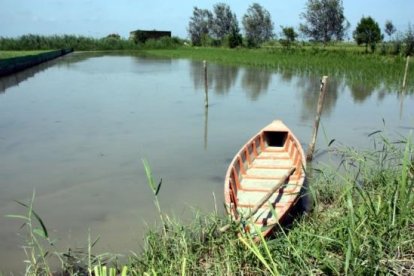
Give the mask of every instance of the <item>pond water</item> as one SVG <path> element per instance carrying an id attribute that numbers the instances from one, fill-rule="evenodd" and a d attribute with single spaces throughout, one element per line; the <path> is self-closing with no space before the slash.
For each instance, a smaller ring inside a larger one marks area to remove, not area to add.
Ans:
<path id="1" fill-rule="evenodd" d="M 148 160 L 157 181 L 162 177 L 163 183 L 159 197 L 162 209 L 172 215 L 184 220 L 191 216 L 193 208 L 208 212 L 217 208 L 222 211 L 224 174 L 230 161 L 241 145 L 261 128 L 275 119 L 282 119 L 291 129 L 306 147 L 311 135 L 318 97 L 320 76 L 294 75 L 269 70 L 208 64 L 208 88 L 209 108 L 204 108 L 205 88 L 202 62 L 185 60 L 156 59 L 126 55 L 99 55 L 76 53 L 0 80 L 0 272 L 20 271 L 24 268 L 23 235 L 17 235 L 21 221 L 4 217 L 8 214 L 24 214 L 25 210 L 13 200 L 28 202 L 35 190 L 34 208 L 42 217 L 59 251 L 87 246 L 89 232 L 92 238 L 100 236 L 95 253 L 110 252 L 119 253 L 140 252 L 144 232 L 155 223 L 157 216 L 151 191 L 147 185 L 142 159 Z M 343 79 L 330 78 L 317 144 L 317 148 L 324 149 L 331 139 L 349 146 L 360 148 L 369 146 L 373 141 L 366 136 L 376 130 L 386 128 L 389 133 L 405 135 L 414 128 L 414 97 L 410 95 L 403 96 L 378 84 L 377 88 L 370 88 L 360 84 L 349 84 Z"/>

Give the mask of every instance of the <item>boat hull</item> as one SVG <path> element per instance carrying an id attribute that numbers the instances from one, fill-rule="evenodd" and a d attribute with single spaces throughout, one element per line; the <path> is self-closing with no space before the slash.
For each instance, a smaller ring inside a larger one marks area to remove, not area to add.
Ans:
<path id="1" fill-rule="evenodd" d="M 251 233 L 261 232 L 264 236 L 268 235 L 278 223 L 282 221 L 291 209 L 296 205 L 305 180 L 305 156 L 302 148 L 298 140 L 282 121 L 274 121 L 256 134 L 243 146 L 235 156 L 230 164 L 225 177 L 224 193 L 226 210 L 233 219 L 241 222 L 245 230 Z M 268 196 L 269 197 L 262 206 L 256 205 Z M 286 178 L 286 174 L 294 167 L 294 172 Z M 272 192 L 278 183 L 282 185 L 276 191 Z M 259 207 L 256 213 L 251 213 Z M 242 220 L 249 217 L 247 221 Z"/>

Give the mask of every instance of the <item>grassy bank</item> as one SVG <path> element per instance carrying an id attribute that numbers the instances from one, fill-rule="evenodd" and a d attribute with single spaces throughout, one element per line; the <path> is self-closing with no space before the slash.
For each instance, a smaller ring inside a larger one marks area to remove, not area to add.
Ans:
<path id="1" fill-rule="evenodd" d="M 101 276 L 105 269 L 114 273 L 118 271 L 130 275 L 288 275 L 296 274 L 359 275 L 391 274 L 396 275 L 414 274 L 414 215 L 412 211 L 414 206 L 414 149 L 412 143 L 408 140 L 392 142 L 378 135 L 373 148 L 365 151 L 357 151 L 351 148 L 337 149 L 333 152 L 343 158 L 339 169 L 335 167 L 320 167 L 308 172 L 310 183 L 309 195 L 313 200 L 313 210 L 307 214 L 296 219 L 289 228 L 280 228 L 273 239 L 255 244 L 250 236 L 244 235 L 238 236 L 239 230 L 237 226 L 223 234 L 216 230 L 229 221 L 220 214 L 195 214 L 191 223 L 185 225 L 176 220 L 164 215 L 156 196 L 159 191 L 147 167 L 149 183 L 154 193 L 156 206 L 159 211 L 162 225 L 149 231 L 145 237 L 142 253 L 128 255 L 129 262 L 122 264 L 107 260 L 108 254 L 97 256 L 91 253 L 94 242 L 89 241 L 89 247 L 83 252 L 69 252 L 59 255 L 62 262 L 62 269 L 71 274 L 86 273 L 95 269 Z M 36 229 L 35 222 L 39 223 L 37 214 L 28 212 L 29 237 L 26 249 L 28 256 L 28 272 L 44 273 L 49 270 L 47 257 L 43 258 L 46 252 L 53 252 L 49 245 L 40 246 L 39 235 L 48 241 L 43 222 Z M 31 210 L 31 204 L 25 204 Z"/>
<path id="2" fill-rule="evenodd" d="M 231 275 L 239 274 L 248 275 L 267 275 L 318 274 L 339 275 L 410 274 L 414 273 L 414 215 L 412 211 L 414 206 L 414 175 L 414 150 L 410 141 L 400 141 L 393 143 L 380 137 L 372 150 L 360 152 L 350 149 L 341 149 L 336 152 L 342 156 L 341 173 L 335 168 L 328 167 L 315 170 L 310 180 L 310 194 L 314 202 L 314 211 L 295 221 L 289 229 L 281 228 L 274 239 L 257 245 L 247 236 L 236 237 L 237 229 L 223 235 L 218 234 L 216 228 L 224 223 L 217 215 L 203 216 L 196 216 L 192 225 L 185 226 L 167 219 L 165 232 L 151 232 L 146 236 L 144 252 L 140 255 L 131 257 L 129 269 L 139 275 L 147 273 L 168 274 L 194 274 Z"/>
<path id="3" fill-rule="evenodd" d="M 18 57 L 24 56 L 35 55 L 42 53 L 48 52 L 48 50 L 35 50 L 31 51 L 0 51 L 0 59 L 4 59 Z"/>
<path id="4" fill-rule="evenodd" d="M 272 48 L 250 49 L 201 48 L 183 47 L 176 49 L 143 50 L 147 55 L 166 58 L 188 58 L 196 60 L 205 60 L 212 62 L 230 65 L 237 65 L 252 66 L 266 68 L 296 75 L 309 75 L 318 76 L 327 75 L 331 77 L 343 78 L 352 84 L 356 83 L 369 86 L 374 88 L 382 84 L 392 89 L 397 89 L 401 84 L 404 76 L 405 58 L 398 56 L 384 56 L 376 54 L 365 54 L 358 48 L 349 46 L 343 47 L 333 46 L 331 47 L 305 47 L 288 50 L 278 47 Z M 406 85 L 412 89 L 414 86 L 414 77 L 409 69 L 409 76 Z M 411 59 L 410 70 L 414 62 Z"/>

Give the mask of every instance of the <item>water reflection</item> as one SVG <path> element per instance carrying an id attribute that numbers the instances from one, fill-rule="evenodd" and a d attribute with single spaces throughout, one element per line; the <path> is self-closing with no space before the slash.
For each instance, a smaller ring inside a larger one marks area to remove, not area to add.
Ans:
<path id="1" fill-rule="evenodd" d="M 316 109 L 318 101 L 319 96 L 320 82 L 320 78 L 316 77 L 309 77 L 299 77 L 297 85 L 301 90 L 302 99 L 301 118 L 302 121 L 312 121 L 316 113 Z M 327 93 L 326 93 L 323 105 L 323 115 L 328 116 L 332 113 L 338 99 L 339 92 L 344 90 L 344 85 L 342 81 L 335 78 L 328 78 Z"/>
<path id="2" fill-rule="evenodd" d="M 49 68 L 54 66 L 58 68 L 73 68 L 75 64 L 79 63 L 91 58 L 97 57 L 101 57 L 108 54 L 100 52 L 74 52 L 76 53 L 71 53 L 53 60 L 48 61 L 32 67 L 28 68 L 24 70 L 8 76 L 0 77 L 0 94 L 5 93 L 8 88 L 19 85 L 21 82 L 25 81 L 30 78 L 34 77 L 38 73 L 46 70 Z"/>
<path id="3" fill-rule="evenodd" d="M 301 72 L 290 70 L 270 70 L 258 68 L 240 68 L 232 66 L 224 66 L 216 64 L 208 64 L 208 75 L 207 86 L 217 95 L 225 95 L 229 93 L 238 82 L 238 76 L 241 75 L 240 83 L 243 91 L 251 101 L 256 101 L 268 92 L 273 80 L 272 76 L 278 76 L 277 80 L 282 81 L 287 85 L 296 87 L 294 90 L 299 91 L 299 99 L 301 100 L 300 117 L 302 121 L 310 121 L 314 119 L 319 94 L 320 80 L 321 76 L 315 76 L 308 73 L 310 72 Z M 353 79 L 348 79 L 344 76 L 339 78 L 334 76 L 328 78 L 328 90 L 324 101 L 323 112 L 323 116 L 329 117 L 334 110 L 340 94 L 348 90 L 354 103 L 362 103 L 374 93 L 377 93 L 377 100 L 382 101 L 389 93 L 394 91 L 388 86 L 386 86 L 379 79 L 377 83 L 367 82 L 358 82 Z M 189 61 L 190 67 L 190 77 L 196 90 L 200 90 L 205 86 L 203 63 L 198 61 Z M 281 86 L 279 81 L 275 86 Z"/>
<path id="4" fill-rule="evenodd" d="M 238 76 L 239 71 L 239 67 L 231 66 L 223 66 L 215 64 L 211 64 L 207 63 L 207 79 L 208 79 L 207 83 L 209 88 L 212 88 L 215 93 L 219 95 L 223 95 L 228 94 L 231 89 L 235 84 Z M 203 88 L 205 84 L 204 75 L 204 70 L 203 63 L 195 61 L 190 61 L 190 75 L 193 81 L 194 88 L 197 89 Z"/>
<path id="5" fill-rule="evenodd" d="M 295 74 L 294 75 L 293 71 L 289 70 L 280 70 L 279 74 L 280 74 L 282 80 L 289 82 L 290 82 Z"/>
<path id="6" fill-rule="evenodd" d="M 59 61 L 55 59 L 38 65 L 33 67 L 28 68 L 24 70 L 14 74 L 2 77 L 0 77 L 0 94 L 5 93 L 8 88 L 15 86 L 24 81 L 34 76 L 38 73 L 45 70 L 59 62 Z"/>
<path id="7" fill-rule="evenodd" d="M 264 93 L 268 90 L 272 77 L 272 72 L 268 70 L 263 69 L 251 68 L 247 68 L 244 70 L 244 74 L 242 78 L 242 84 L 245 91 L 250 99 L 254 101 L 258 99 L 260 95 Z"/>
<path id="8" fill-rule="evenodd" d="M 353 99 L 355 103 L 361 103 L 365 101 L 373 92 L 376 88 L 376 86 L 371 83 L 357 83 L 353 82 L 355 83 L 350 83 L 349 86 L 351 93 Z"/>
<path id="9" fill-rule="evenodd" d="M 105 55 L 103 52 L 75 52 L 70 55 L 64 57 L 58 65 L 59 66 L 65 66 L 82 62 L 91 58 L 101 57 Z"/>

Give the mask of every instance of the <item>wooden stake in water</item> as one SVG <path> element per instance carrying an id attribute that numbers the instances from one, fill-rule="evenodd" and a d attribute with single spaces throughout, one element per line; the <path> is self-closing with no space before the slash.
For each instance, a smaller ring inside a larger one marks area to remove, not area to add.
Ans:
<path id="1" fill-rule="evenodd" d="M 205 59 L 203 62 L 204 69 L 204 73 L 205 89 L 205 107 L 208 107 L 208 87 L 207 70 L 207 63 Z"/>
<path id="2" fill-rule="evenodd" d="M 409 61 L 410 57 L 408 54 L 406 61 L 405 71 L 403 81 L 403 86 L 402 84 L 403 93 L 406 87 L 407 73 L 408 73 Z"/>
<path id="3" fill-rule="evenodd" d="M 327 89 L 327 82 L 328 76 L 323 76 L 321 83 L 320 92 L 318 102 L 317 110 L 317 114 L 315 118 L 315 122 L 314 125 L 312 138 L 308 148 L 306 160 L 309 161 L 307 162 L 312 161 L 313 157 L 313 153 L 314 151 L 319 124 L 322 111 L 323 105 L 324 100 Z"/>
<path id="4" fill-rule="evenodd" d="M 208 144 L 208 106 L 205 106 L 204 121 L 204 148 L 206 151 Z"/>

